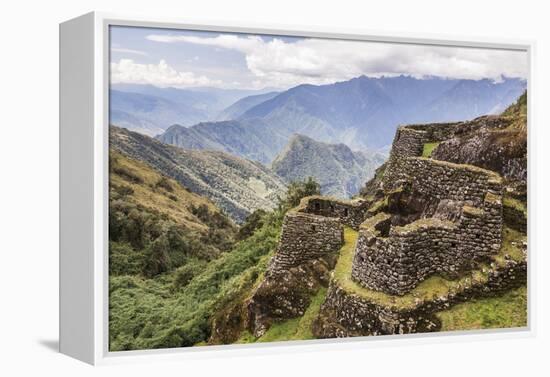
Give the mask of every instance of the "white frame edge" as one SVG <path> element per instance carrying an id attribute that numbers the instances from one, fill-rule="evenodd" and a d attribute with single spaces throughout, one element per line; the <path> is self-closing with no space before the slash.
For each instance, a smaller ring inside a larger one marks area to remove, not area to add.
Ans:
<path id="1" fill-rule="evenodd" d="M 318 350 L 417 345 L 438 342 L 464 342 L 535 336 L 534 267 L 536 263 L 533 251 L 532 223 L 528 220 L 528 324 L 527 328 L 468 331 L 457 332 L 283 342 L 247 345 L 234 345 L 114 352 L 108 351 L 108 152 L 109 26 L 130 26 L 298 36 L 319 38 L 346 39 L 392 43 L 407 43 L 526 51 L 529 57 L 528 94 L 528 171 L 533 172 L 532 156 L 534 147 L 533 100 L 532 102 L 535 41 L 463 37 L 406 33 L 370 32 L 355 29 L 274 25 L 243 23 L 144 17 L 93 12 L 60 24 L 60 352 L 91 364 L 108 364 L 172 359 L 247 356 L 266 354 L 294 353 L 298 345 L 301 352 Z M 531 205 L 535 190 L 532 177 L 528 175 L 528 217 L 533 219 L 535 207 Z M 75 146 L 74 140 L 79 140 L 82 144 Z"/>

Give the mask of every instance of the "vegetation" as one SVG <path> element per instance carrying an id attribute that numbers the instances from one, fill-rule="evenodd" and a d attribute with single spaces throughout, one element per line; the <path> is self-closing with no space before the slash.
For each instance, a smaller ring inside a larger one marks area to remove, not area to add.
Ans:
<path id="1" fill-rule="evenodd" d="M 527 215 L 527 208 L 525 203 L 508 195 L 504 195 L 502 204 L 507 207 L 513 208 L 515 210 L 524 214 L 525 215 Z"/>
<path id="2" fill-rule="evenodd" d="M 264 269 L 267 262 L 266 256 L 275 248 L 280 227 L 275 218 L 271 220 L 249 238 L 237 244 L 233 250 L 206 264 L 200 269 L 183 267 L 171 273 L 159 275 L 151 279 L 137 275 L 129 276 L 111 276 L 110 281 L 110 350 L 118 350 L 189 346 L 208 339 L 210 331 L 209 320 L 226 299 L 238 293 L 242 288 L 252 285 Z"/>
<path id="3" fill-rule="evenodd" d="M 144 220 L 148 225 L 147 230 L 156 228 L 160 229 L 154 236 L 146 232 L 147 236 L 137 237 L 140 248 L 132 246 L 133 237 L 126 237 L 133 232 L 121 232 L 117 240 L 111 240 L 111 270 L 116 272 L 110 274 L 109 319 L 110 351 L 188 346 L 204 344 L 210 338 L 211 321 L 214 316 L 254 287 L 261 278 L 269 259 L 276 247 L 285 211 L 295 202 L 319 188 L 313 180 L 292 184 L 285 198 L 280 200 L 277 211 L 260 213 L 249 219 L 248 236 L 243 232 L 241 240 L 234 244 L 229 251 L 206 256 L 192 248 L 188 250 L 184 247 L 188 238 L 198 235 L 197 243 L 204 245 L 217 246 L 226 245 L 224 238 L 218 239 L 209 231 L 225 224 L 224 220 L 218 216 L 215 208 L 208 205 L 195 204 L 189 207 L 190 214 L 207 231 L 202 236 L 189 230 L 175 234 L 162 222 L 171 221 L 166 214 L 158 213 L 159 223 L 148 218 Z M 135 206 L 134 216 L 140 218 L 150 216 L 151 210 L 141 206 Z M 130 221 L 130 212 L 119 212 L 119 223 Z M 176 195 L 181 187 L 176 182 L 168 181 Z M 176 264 L 172 255 L 182 255 Z M 184 206 L 185 202 L 181 199 L 177 205 Z M 142 234 L 144 229 L 137 227 L 140 231 L 135 234 Z M 125 202 L 132 202 L 128 196 Z"/>
<path id="4" fill-rule="evenodd" d="M 262 227 L 264 223 L 264 219 L 268 213 L 262 209 L 258 209 L 246 218 L 244 223 L 241 226 L 238 232 L 237 239 L 242 240 L 247 238 L 253 234 L 256 230 Z"/>
<path id="5" fill-rule="evenodd" d="M 237 229 L 230 220 L 206 200 L 187 191 L 176 182 L 155 172 L 145 165 L 113 152 L 110 161 L 110 205 L 109 209 L 110 275 L 142 274 L 148 278 L 172 270 L 185 264 L 188 259 L 197 258 L 207 260 L 211 260 L 232 248 Z M 175 197 L 178 205 L 169 197 Z"/>
<path id="6" fill-rule="evenodd" d="M 448 310 L 437 313 L 438 318 L 442 321 L 442 331 L 466 330 L 479 329 L 527 327 L 527 288 L 524 286 L 505 293 L 501 296 L 475 300 L 465 303 L 457 305 Z"/>
<path id="7" fill-rule="evenodd" d="M 309 196 L 316 195 L 320 195 L 320 186 L 312 177 L 308 177 L 305 181 L 296 181 L 289 184 L 287 192 L 285 198 L 279 200 L 278 212 L 285 213 L 289 210 L 297 206 L 300 202 L 302 198 Z"/>
<path id="8" fill-rule="evenodd" d="M 505 116 L 520 115 L 526 115 L 527 113 L 527 91 L 525 91 L 518 99 L 515 103 L 508 107 L 508 108 L 501 114 Z"/>
<path id="9" fill-rule="evenodd" d="M 327 289 L 322 286 L 312 298 L 310 305 L 302 317 L 296 318 L 273 324 L 263 336 L 256 338 L 246 330 L 237 342 L 238 343 L 268 342 L 281 341 L 314 339 L 312 331 L 312 326 L 319 313 L 321 306 L 325 299 Z"/>
<path id="10" fill-rule="evenodd" d="M 383 153 L 367 151 L 353 151 L 344 144 L 330 144 L 318 141 L 303 135 L 295 134 L 289 141 L 283 150 L 271 163 L 272 170 L 285 180 L 290 181 L 312 176 L 319 182 L 323 195 L 344 199 L 352 196 L 358 193 L 363 183 L 373 176 L 376 168 L 384 162 L 387 156 Z"/>
<path id="11" fill-rule="evenodd" d="M 423 147 L 422 157 L 431 157 L 432 153 L 434 150 L 440 143 L 441 142 L 432 142 L 430 143 L 425 143 Z"/>

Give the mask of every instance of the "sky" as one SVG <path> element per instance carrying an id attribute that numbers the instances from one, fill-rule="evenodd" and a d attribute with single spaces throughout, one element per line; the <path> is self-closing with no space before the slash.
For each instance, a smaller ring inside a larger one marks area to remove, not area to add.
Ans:
<path id="1" fill-rule="evenodd" d="M 528 67 L 526 51 L 519 51 L 436 46 L 294 37 L 275 36 L 132 27 L 112 26 L 110 31 L 111 47 L 111 83 L 150 84 L 160 87 L 190 88 L 195 87 L 213 87 L 231 89 L 285 89 L 302 84 L 328 84 L 364 75 L 371 77 L 409 75 L 418 78 L 433 76 L 461 79 L 491 79 L 498 82 L 504 77 L 526 78 Z"/>

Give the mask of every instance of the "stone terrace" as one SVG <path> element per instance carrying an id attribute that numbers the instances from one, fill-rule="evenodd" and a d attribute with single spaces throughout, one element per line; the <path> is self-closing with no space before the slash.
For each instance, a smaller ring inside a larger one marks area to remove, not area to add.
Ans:
<path id="1" fill-rule="evenodd" d="M 384 189 L 388 192 L 407 188 L 413 197 L 426 202 L 423 211 L 415 221 L 399 226 L 392 226 L 392 215 L 383 212 L 361 224 L 352 270 L 352 278 L 363 286 L 391 294 L 402 295 L 407 293 L 423 280 L 434 274 L 457 275 L 461 272 L 473 269 L 476 262 L 486 259 L 497 252 L 501 244 L 502 222 L 502 180 L 497 173 L 469 165 L 462 165 L 420 157 L 425 143 L 433 141 L 434 130 L 433 125 L 427 125 L 429 132 L 417 126 L 399 128 L 395 137 L 389 162 L 384 178 Z M 446 135 L 450 132 L 438 131 L 437 136 Z M 450 131 L 454 126 L 448 125 Z"/>

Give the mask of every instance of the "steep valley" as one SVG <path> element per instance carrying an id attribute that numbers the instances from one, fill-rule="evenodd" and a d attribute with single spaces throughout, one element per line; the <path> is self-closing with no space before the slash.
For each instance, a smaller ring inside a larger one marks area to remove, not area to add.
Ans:
<path id="1" fill-rule="evenodd" d="M 113 126 L 110 126 L 110 142 L 111 148 L 129 157 L 146 163 L 159 172 L 174 179 L 190 191 L 210 199 L 236 222 L 242 222 L 249 214 L 258 209 L 271 210 L 276 204 L 277 198 L 284 193 L 285 185 L 280 178 L 259 163 L 243 159 L 223 152 L 211 151 L 186 150 L 164 144 L 147 136 Z"/>

